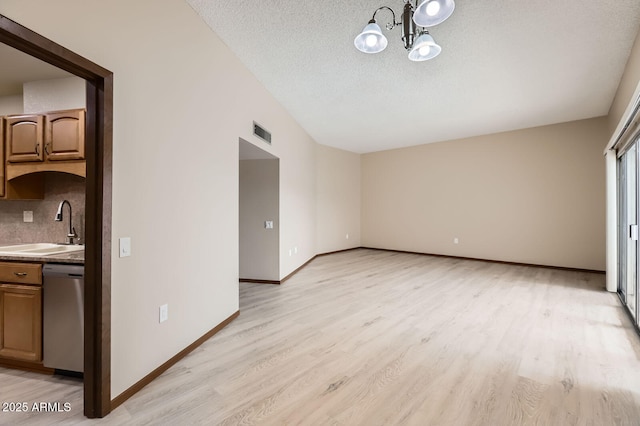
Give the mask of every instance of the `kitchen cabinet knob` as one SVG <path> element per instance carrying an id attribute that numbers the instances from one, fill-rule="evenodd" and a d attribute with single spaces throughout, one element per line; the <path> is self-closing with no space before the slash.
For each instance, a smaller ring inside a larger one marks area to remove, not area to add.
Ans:
<path id="1" fill-rule="evenodd" d="M 25 272 L 14 272 L 15 275 L 19 277 L 26 277 L 27 275 L 27 273 Z"/>
<path id="2" fill-rule="evenodd" d="M 39 146 L 37 143 L 35 146 L 35 151 L 36 155 L 40 156 L 38 155 L 40 155 L 39 150 Z"/>

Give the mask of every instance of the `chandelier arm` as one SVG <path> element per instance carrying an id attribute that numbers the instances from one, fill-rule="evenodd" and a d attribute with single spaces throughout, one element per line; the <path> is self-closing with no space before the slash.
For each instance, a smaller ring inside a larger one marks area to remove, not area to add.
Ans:
<path id="1" fill-rule="evenodd" d="M 374 15 L 373 13 L 372 21 L 375 21 L 376 14 L 381 10 L 387 10 L 391 12 L 393 19 L 392 23 L 387 23 L 386 28 L 388 30 L 392 30 L 395 26 L 400 25 L 400 23 L 396 21 L 396 17 L 395 13 L 390 7 L 386 6 L 382 6 L 375 10 Z"/>

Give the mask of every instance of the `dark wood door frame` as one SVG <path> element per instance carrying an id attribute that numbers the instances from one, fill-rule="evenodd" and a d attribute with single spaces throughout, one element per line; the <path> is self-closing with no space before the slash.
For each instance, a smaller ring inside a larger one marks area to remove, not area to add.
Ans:
<path id="1" fill-rule="evenodd" d="M 103 417 L 111 411 L 110 387 L 111 297 L 111 225 L 113 98 L 113 74 L 105 69 L 0 14 L 0 42 L 87 80 L 86 151 L 86 163 L 85 260 L 85 305 L 84 414 L 89 418 Z"/>

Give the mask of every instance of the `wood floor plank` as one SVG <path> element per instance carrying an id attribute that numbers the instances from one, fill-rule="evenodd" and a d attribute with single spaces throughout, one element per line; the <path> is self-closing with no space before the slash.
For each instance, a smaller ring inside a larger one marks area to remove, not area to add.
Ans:
<path id="1" fill-rule="evenodd" d="M 60 378 L 0 369 L 0 400 L 73 400 L 72 412 L 46 415 L 34 413 L 0 413 L 0 424 L 92 424 L 353 425 L 640 425 L 640 340 L 616 296 L 604 291 L 604 275 L 600 274 L 361 249 L 316 258 L 280 287 L 246 283 L 239 284 L 241 316 L 114 411 L 105 419 L 90 422 L 82 417 L 81 384 Z"/>

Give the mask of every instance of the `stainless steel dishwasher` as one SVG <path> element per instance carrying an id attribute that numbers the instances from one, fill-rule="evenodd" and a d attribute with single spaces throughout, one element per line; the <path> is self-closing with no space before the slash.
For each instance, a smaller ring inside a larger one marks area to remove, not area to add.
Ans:
<path id="1" fill-rule="evenodd" d="M 45 264 L 43 270 L 43 366 L 58 370 L 72 372 L 83 372 L 84 350 L 84 266 L 80 265 L 56 264 Z"/>

